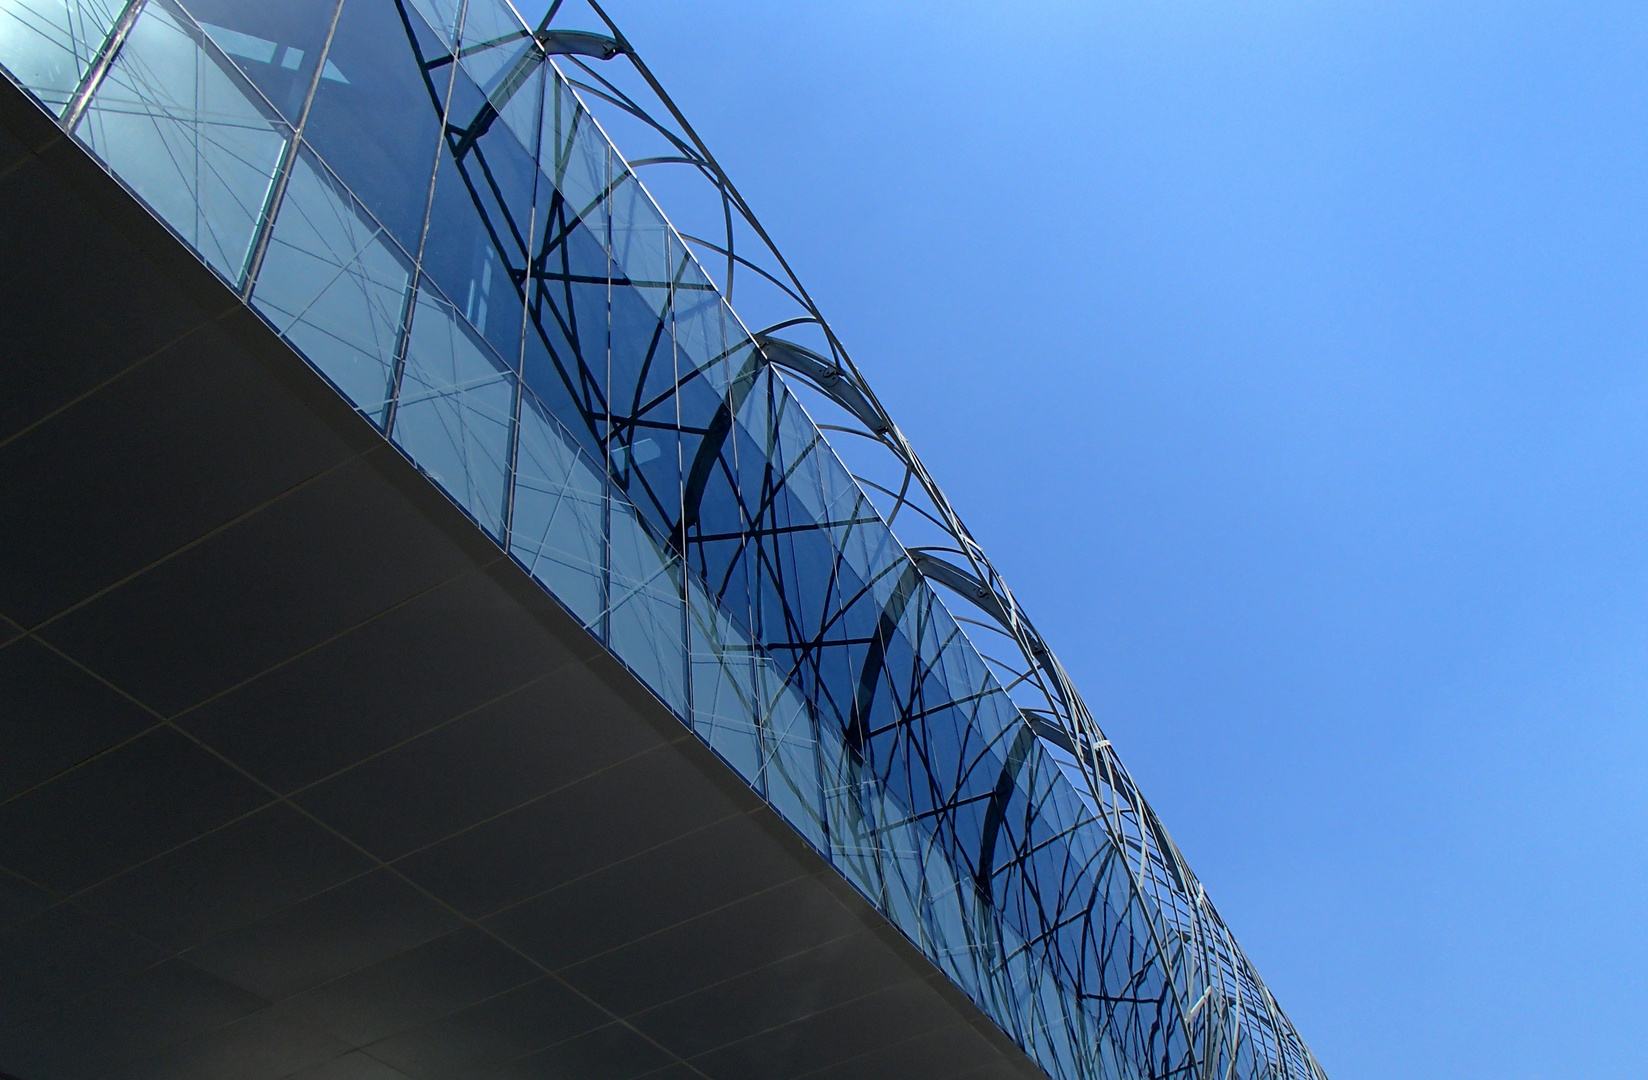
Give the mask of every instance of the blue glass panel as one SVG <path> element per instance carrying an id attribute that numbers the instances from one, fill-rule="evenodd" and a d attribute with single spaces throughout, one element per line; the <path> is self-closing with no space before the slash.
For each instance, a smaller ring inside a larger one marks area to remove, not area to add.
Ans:
<path id="1" fill-rule="evenodd" d="M 305 138 L 406 250 L 418 252 L 439 145 L 444 99 L 453 66 L 426 67 L 445 55 L 445 46 L 438 41 L 416 10 L 393 0 L 345 0 L 327 60 L 339 77 L 320 80 L 305 128 Z"/>
<path id="2" fill-rule="evenodd" d="M 645 190 L 633 175 L 623 171 L 623 163 L 615 161 L 611 189 L 607 199 L 611 208 L 613 261 L 619 274 L 635 288 L 663 290 L 668 296 L 673 285 L 678 283 L 690 264 L 683 265 L 676 260 L 685 258 L 684 249 L 677 240 L 672 247 L 671 230 Z"/>
<path id="3" fill-rule="evenodd" d="M 503 537 L 503 521 L 516 381 L 506 364 L 478 336 L 447 299 L 425 280 L 420 283 L 391 434 L 413 460 L 496 537 Z"/>
<path id="4" fill-rule="evenodd" d="M 504 44 L 465 57 L 462 63 L 463 69 L 485 94 L 492 110 L 523 147 L 536 157 L 548 67 L 543 54 L 524 31 L 518 38 L 503 38 Z"/>
<path id="5" fill-rule="evenodd" d="M 550 81 L 552 99 L 545 102 L 538 184 L 535 199 L 527 335 L 523 365 L 524 379 L 592 454 L 606 459 L 608 348 L 608 215 L 606 202 L 595 197 L 602 187 L 593 174 L 605 172 L 608 154 L 592 152 L 582 126 L 587 117 L 574 109 L 559 79 Z"/>
<path id="6" fill-rule="evenodd" d="M 592 327 L 597 292 L 604 295 L 605 285 L 557 283 L 553 288 L 538 281 L 530 295 L 523 360 L 523 380 L 550 413 L 560 420 L 585 451 L 604 461 L 605 400 L 604 359 L 605 319 Z M 584 343 L 597 336 L 602 342 L 598 352 L 585 351 Z"/>
<path id="7" fill-rule="evenodd" d="M 283 0 L 279 3 L 249 3 L 244 0 L 183 0 L 184 5 L 202 28 L 292 124 L 298 120 L 324 46 L 339 0 Z M 327 64 L 322 77 L 335 81 L 345 78 L 335 64 Z"/>
<path id="8" fill-rule="evenodd" d="M 598 627 L 605 607 L 604 564 L 603 554 L 605 505 L 603 467 L 580 449 L 561 424 L 530 394 L 524 398 L 521 412 L 509 550 L 536 579 L 548 587 L 586 626 Z"/>
<path id="9" fill-rule="evenodd" d="M 688 576 L 691 665 L 691 714 L 693 729 L 739 772 L 758 791 L 763 790 L 762 767 L 765 755 L 758 718 L 751 645 L 741 629 L 715 602 L 696 577 Z"/>
<path id="10" fill-rule="evenodd" d="M 460 46 L 461 62 L 471 78 L 490 93 L 505 82 L 523 59 L 535 61 L 543 55 L 534 46 L 528 29 L 511 6 L 499 0 L 468 0 L 463 19 Z"/>
<path id="11" fill-rule="evenodd" d="M 671 240 L 666 225 L 630 177 L 615 188 L 610 228 L 614 284 L 609 295 L 609 455 L 613 478 L 655 533 L 676 543 L 681 513 L 681 451 L 675 349 L 671 317 Z"/>
<path id="12" fill-rule="evenodd" d="M 744 557 L 751 527 L 750 514 L 739 496 L 737 415 L 755 386 L 756 358 L 753 348 L 743 348 L 730 358 L 725 343 L 725 309 L 716 293 L 697 287 L 706 283 L 695 264 L 684 260 L 677 276 L 673 310 L 679 384 L 677 397 L 682 435 L 683 489 L 683 534 L 689 565 L 700 575 L 730 617 L 748 634 L 754 625 L 750 589 L 751 562 Z M 751 455 L 749 466 L 759 472 L 762 462 Z"/>
<path id="13" fill-rule="evenodd" d="M 767 556 L 772 587 L 761 610 L 763 640 L 772 648 L 795 647 L 823 640 L 827 635 L 840 639 L 839 619 L 842 593 L 852 591 L 845 586 L 839 559 L 823 516 L 824 507 L 814 449 L 817 436 L 807 437 L 794 423 L 799 408 L 778 380 L 769 374 L 763 376 L 763 389 L 746 402 L 746 410 L 760 427 L 751 428 L 759 455 L 771 463 L 751 488 L 742 468 L 740 481 L 746 483 L 746 501 L 765 508 L 761 528 L 770 538 Z"/>
<path id="14" fill-rule="evenodd" d="M 767 796 L 777 810 L 820 851 L 826 849 L 823 806 L 818 767 L 819 739 L 812 712 L 797 686 L 786 680 L 777 663 L 763 654 L 757 656 L 757 675 L 762 701 L 762 720 L 767 750 L 764 774 Z"/>
<path id="15" fill-rule="evenodd" d="M 685 624 L 678 559 L 650 533 L 630 503 L 615 496 L 609 500 L 610 566 L 608 637 L 610 646 L 677 715 L 687 716 L 689 708 L 684 644 Z"/>
<path id="16" fill-rule="evenodd" d="M 0 65 L 50 107 L 61 112 L 98 53 L 125 4 L 125 0 L 0 0 Z"/>
<path id="17" fill-rule="evenodd" d="M 733 373 L 739 369 L 753 347 L 698 264 L 689 258 L 674 270 L 676 290 L 674 305 L 675 333 L 682 356 L 683 381 L 693 372 L 700 372 L 708 383 L 707 392 L 718 397 L 727 391 Z"/>
<path id="18" fill-rule="evenodd" d="M 543 108 L 539 163 L 540 169 L 567 204 L 573 219 L 588 219 L 593 208 L 604 205 L 614 176 L 613 151 L 562 78 L 551 76 L 546 86 Z M 597 228 L 596 232 L 604 237 L 604 230 Z"/>
<path id="19" fill-rule="evenodd" d="M 887 913 L 908 938 L 919 945 L 926 944 L 924 855 L 930 843 L 930 837 L 926 830 L 884 792 L 882 798 L 885 825 L 882 834 L 884 893 Z"/>
<path id="20" fill-rule="evenodd" d="M 532 210 L 539 175 L 536 167 L 539 100 L 527 91 L 537 89 L 542 72 L 528 57 L 522 59 L 526 70 L 517 93 L 509 94 L 512 84 L 482 92 L 463 67 L 455 77 L 448 120 L 448 143 L 471 192 L 470 202 L 481 208 L 494 239 L 513 267 L 520 268 L 531 246 Z M 504 117 L 521 116 L 519 127 L 499 122 L 501 105 Z"/>
<path id="21" fill-rule="evenodd" d="M 487 123 L 487 103 L 461 71 L 454 80 L 449 130 L 438 170 L 422 267 L 459 304 L 465 315 L 507 360 L 518 364 L 523 326 L 522 305 L 536 173 L 534 161 L 505 126 Z"/>
<path id="22" fill-rule="evenodd" d="M 412 264 L 384 230 L 313 155 L 304 150 L 296 160 L 253 294 L 253 303 L 264 316 L 366 414 L 381 425 L 388 396 Z"/>
<path id="23" fill-rule="evenodd" d="M 445 154 L 438 171 L 423 265 L 424 271 L 454 297 L 466 319 L 481 330 L 493 348 L 515 365 L 519 363 L 523 297 L 515 279 L 525 261 L 506 239 L 510 222 L 503 214 L 481 217 L 480 209 L 494 210 L 491 198 Z M 493 229 L 503 228 L 502 243 L 495 243 Z"/>
<path id="24" fill-rule="evenodd" d="M 288 136 L 286 126 L 224 56 L 185 15 L 168 4 L 153 0 L 143 12 L 76 130 L 76 135 L 214 268 L 231 282 L 238 282 Z"/>
<path id="25" fill-rule="evenodd" d="M 444 48 L 438 52 L 432 49 L 427 53 L 432 59 L 438 55 L 449 55 L 456 38 L 458 22 L 463 5 L 462 0 L 397 0 L 397 6 L 404 2 L 405 6 L 416 13 L 432 30 L 435 38 Z"/>

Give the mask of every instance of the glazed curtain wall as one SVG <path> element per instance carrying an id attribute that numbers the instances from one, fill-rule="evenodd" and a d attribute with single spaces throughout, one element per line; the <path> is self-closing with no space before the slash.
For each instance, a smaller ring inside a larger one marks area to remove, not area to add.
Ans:
<path id="1" fill-rule="evenodd" d="M 983 661 L 625 164 L 512 10 L 498 0 L 0 0 L 0 65 L 586 626 L 1054 1077 L 1315 1076 L 1294 1035 L 1252 1004 L 1232 1038 L 1207 1005 L 1209 976 L 1189 961 L 1197 923 L 1145 898 L 1149 853 L 1116 843 L 987 670 Z M 1269 1003 L 1237 955 L 1221 977 Z"/>

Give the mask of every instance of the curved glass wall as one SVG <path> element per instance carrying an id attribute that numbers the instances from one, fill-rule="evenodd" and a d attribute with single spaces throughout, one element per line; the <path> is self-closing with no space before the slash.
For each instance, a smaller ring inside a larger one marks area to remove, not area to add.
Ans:
<path id="1" fill-rule="evenodd" d="M 1323 1076 L 1233 942 L 1213 939 L 1155 852 L 1168 841 L 1120 843 L 1017 707 L 532 34 L 503 0 L 0 0 L 0 65 L 601 641 L 1054 1078 Z"/>

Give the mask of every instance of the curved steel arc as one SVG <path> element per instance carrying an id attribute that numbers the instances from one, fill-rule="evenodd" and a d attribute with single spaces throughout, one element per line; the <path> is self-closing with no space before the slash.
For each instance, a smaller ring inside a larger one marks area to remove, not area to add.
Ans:
<path id="1" fill-rule="evenodd" d="M 551 42 L 601 86 L 575 83 L 657 131 L 678 153 L 638 160 L 638 164 L 681 164 L 693 169 L 715 187 L 726 218 L 726 246 L 688 237 L 727 261 L 724 291 L 730 301 L 732 268 L 742 265 L 770 281 L 806 313 L 753 335 L 763 359 L 799 377 L 861 424 L 867 437 L 885 447 L 931 506 L 916 508 L 954 540 L 942 556 L 933 548 L 910 548 L 909 557 L 922 578 L 968 601 L 1013 640 L 1023 658 L 1023 668 L 1007 665 L 1019 687 L 1032 688 L 1046 707 L 1022 706 L 1026 729 L 1073 761 L 1097 820 L 1104 824 L 1125 868 L 1130 892 L 1137 897 L 1175 1007 L 1175 1022 L 1205 1068 L 1222 1059 L 1233 1069 L 1246 1032 L 1243 1016 L 1254 1007 L 1244 981 L 1256 980 L 1258 1003 L 1279 1039 L 1292 1039 L 1288 1049 L 1319 1077 L 1321 1071 L 1263 985 L 1154 811 L 1148 805 L 1064 669 L 869 384 L 787 260 L 695 129 L 597 0 L 586 0 L 611 36 L 548 29 L 554 8 L 534 36 L 547 53 Z M 690 523 L 714 457 L 743 399 L 736 387 L 748 381 L 740 375 L 709 432 L 687 477 L 683 524 Z M 626 59 L 679 130 L 674 130 L 577 58 Z M 752 232 L 780 272 L 773 273 L 736 250 L 733 214 Z M 862 672 L 860 699 L 853 704 L 852 742 L 864 738 L 869 703 L 874 693 L 872 663 Z M 799 324 L 814 324 L 826 340 L 828 355 L 773 334 Z M 865 482 L 904 503 L 903 495 L 860 477 Z M 903 580 L 894 595 L 908 597 Z"/>
<path id="2" fill-rule="evenodd" d="M 593 0 L 586 2 L 606 24 L 624 56 L 655 95 L 704 162 L 699 165 L 758 238 L 792 284 L 793 291 L 826 338 L 835 363 L 831 365 L 812 350 L 798 351 L 797 347 L 770 349 L 791 362 L 790 369 L 809 376 L 831 399 L 841 403 L 842 384 L 851 388 L 843 394 L 859 407 L 846 406 L 893 453 L 931 501 L 943 528 L 955 539 L 976 580 L 986 583 L 997 607 L 1008 615 L 1005 625 L 1026 660 L 1026 683 L 1037 686 L 1066 738 L 1058 742 L 1077 748 L 1074 754 L 1088 795 L 1120 850 L 1138 849 L 1139 867 L 1124 859 L 1132 892 L 1142 900 L 1156 900 L 1146 880 L 1147 838 L 1161 830 L 1140 819 L 1136 831 L 1123 827 L 1122 818 L 1136 816 L 1143 802 L 1061 665 L 1030 628 L 1010 590 L 905 437 L 879 400 L 797 275 L 699 135 L 608 14 Z M 1184 1018 L 1190 1003 L 1175 983 L 1159 901 L 1142 903 L 1150 936 L 1163 962 L 1163 974 L 1178 1005 L 1173 1011 L 1188 1045 L 1197 1041 Z M 632 101 L 604 97 L 661 131 L 663 126 Z M 1188 867 L 1174 866 L 1170 876 L 1180 880 L 1190 875 Z M 1178 862 L 1176 847 L 1151 853 Z M 679 146 L 681 138 L 665 132 L 671 142 Z M 732 230 L 728 229 L 728 250 L 733 248 Z"/>
<path id="3" fill-rule="evenodd" d="M 867 391 L 855 377 L 857 372 L 849 373 L 818 353 L 790 341 L 757 334 L 755 340 L 770 361 L 781 367 L 804 375 L 839 405 L 861 421 L 872 434 L 885 437 L 892 429 L 892 423 L 871 399 Z"/>

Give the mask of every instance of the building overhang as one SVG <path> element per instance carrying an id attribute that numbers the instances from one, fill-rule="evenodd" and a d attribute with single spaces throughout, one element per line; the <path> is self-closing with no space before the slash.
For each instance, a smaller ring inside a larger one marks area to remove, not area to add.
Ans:
<path id="1" fill-rule="evenodd" d="M 22 93 L 0 78 L 0 729 L 0 1071 L 27 1080 L 108 1075 L 353 1080 L 465 1076 L 820 1078 L 1043 1077 L 1034 1063 L 533 580 Z"/>

